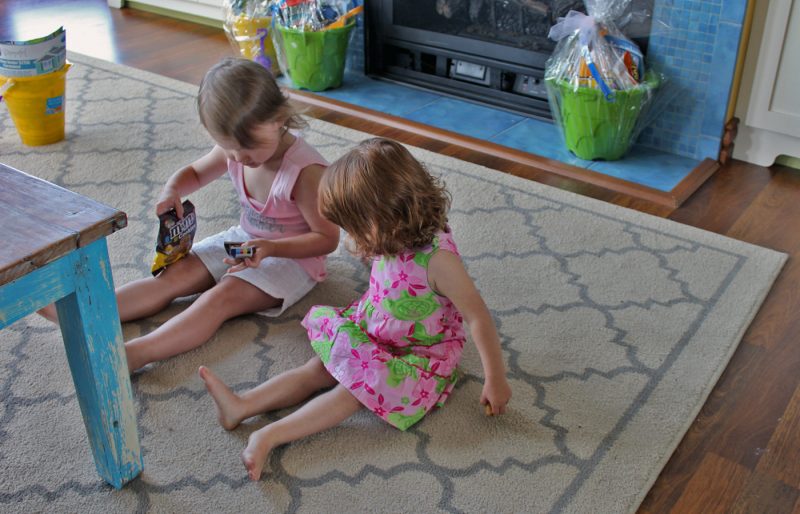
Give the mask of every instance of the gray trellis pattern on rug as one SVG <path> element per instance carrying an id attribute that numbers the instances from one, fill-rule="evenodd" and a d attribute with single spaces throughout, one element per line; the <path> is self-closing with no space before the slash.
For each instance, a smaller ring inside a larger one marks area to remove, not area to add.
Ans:
<path id="1" fill-rule="evenodd" d="M 208 365 L 241 392 L 313 355 L 299 321 L 312 304 L 346 305 L 366 287 L 367 270 L 342 248 L 330 257 L 330 278 L 278 320 L 249 315 L 228 322 L 209 343 L 190 353 L 152 366 L 132 378 L 146 468 L 143 476 L 118 493 L 100 482 L 93 468 L 58 330 L 32 315 L 0 333 L 0 457 L 5 471 L 0 479 L 0 504 L 32 510 L 106 512 L 347 512 L 381 510 L 404 512 L 628 512 L 636 509 L 718 378 L 786 258 L 781 254 L 524 181 L 471 164 L 411 148 L 433 173 L 443 177 L 454 197 L 451 222 L 462 254 L 498 325 L 514 394 L 509 415 L 485 419 L 477 403 L 482 385 L 480 359 L 469 342 L 462 365 L 464 376 L 447 405 L 404 434 L 395 430 L 364 410 L 338 428 L 273 451 L 260 483 L 250 483 L 238 458 L 249 433 L 287 412 L 272 413 L 248 421 L 230 433 L 218 426 L 211 401 L 195 372 L 200 364 Z M 129 226 L 108 240 L 117 285 L 148 274 L 155 238 L 154 201 L 168 174 L 207 151 L 211 143 L 196 120 L 193 86 L 73 54 L 74 68 L 68 73 L 67 140 L 40 149 L 21 146 L 8 114 L 3 113 L 0 138 L 3 162 L 128 212 Z M 236 224 L 239 204 L 226 178 L 191 196 L 197 208 L 200 238 Z M 330 160 L 368 135 L 314 120 L 304 136 Z M 149 331 L 187 305 L 179 300 L 163 314 L 122 327 L 126 340 Z"/>

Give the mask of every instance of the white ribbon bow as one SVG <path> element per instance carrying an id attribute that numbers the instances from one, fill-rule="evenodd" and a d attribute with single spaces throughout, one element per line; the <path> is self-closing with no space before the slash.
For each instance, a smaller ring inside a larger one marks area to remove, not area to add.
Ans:
<path id="1" fill-rule="evenodd" d="M 552 26 L 549 32 L 548 37 L 554 41 L 558 41 L 578 31 L 581 45 L 588 45 L 597 33 L 597 27 L 594 16 L 590 16 L 578 11 L 570 10 L 565 17 L 560 17 L 555 25 Z"/>

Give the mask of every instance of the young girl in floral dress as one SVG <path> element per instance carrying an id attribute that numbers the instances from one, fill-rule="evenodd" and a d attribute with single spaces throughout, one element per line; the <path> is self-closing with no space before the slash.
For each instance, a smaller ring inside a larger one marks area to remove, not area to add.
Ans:
<path id="1" fill-rule="evenodd" d="M 333 427 L 364 407 L 400 430 L 407 430 L 435 407 L 441 407 L 453 389 L 465 339 L 465 322 L 480 354 L 486 378 L 479 402 L 492 414 L 503 414 L 511 396 L 497 333 L 489 311 L 463 265 L 447 221 L 449 197 L 445 189 L 401 144 L 377 137 L 363 142 L 332 164 L 321 180 L 319 198 L 322 216 L 342 227 L 349 235 L 357 253 L 372 261 L 369 288 L 362 297 L 345 308 L 314 306 L 303 320 L 316 355 L 303 366 L 279 375 L 238 396 L 206 367 L 198 370 L 214 400 L 222 427 L 231 430 L 248 417 L 298 404 L 320 390 L 330 388 L 293 413 L 252 433 L 241 457 L 251 479 L 257 480 L 272 448 Z"/>

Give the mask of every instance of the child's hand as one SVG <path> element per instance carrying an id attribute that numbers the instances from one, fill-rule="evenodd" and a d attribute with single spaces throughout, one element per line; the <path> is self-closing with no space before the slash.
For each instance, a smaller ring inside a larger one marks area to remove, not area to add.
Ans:
<path id="1" fill-rule="evenodd" d="M 511 389 L 505 377 L 505 375 L 495 379 L 487 379 L 484 384 L 480 400 L 481 405 L 486 405 L 486 415 L 492 416 L 506 413 L 506 407 L 512 395 Z"/>
<path id="2" fill-rule="evenodd" d="M 242 259 L 236 259 L 229 257 L 224 259 L 224 263 L 231 265 L 227 272 L 228 273 L 241 271 L 249 267 L 254 268 L 258 267 L 262 259 L 271 255 L 274 247 L 274 242 L 262 239 L 258 239 L 245 242 L 240 246 L 244 247 L 251 247 L 255 248 L 255 252 L 253 256 Z"/>
<path id="3" fill-rule="evenodd" d="M 159 215 L 172 209 L 176 211 L 178 218 L 183 218 L 183 208 L 180 195 L 172 188 L 165 187 L 162 191 L 156 203 L 156 214 Z"/>

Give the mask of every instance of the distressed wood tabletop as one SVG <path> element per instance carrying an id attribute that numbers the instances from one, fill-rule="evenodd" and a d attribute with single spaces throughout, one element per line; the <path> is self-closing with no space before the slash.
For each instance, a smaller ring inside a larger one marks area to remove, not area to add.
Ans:
<path id="1" fill-rule="evenodd" d="M 65 255 L 74 249 L 83 247 L 128 225 L 126 213 L 0 163 L 0 231 L 3 243 L 0 247 L 0 286 L 19 278 Z"/>

